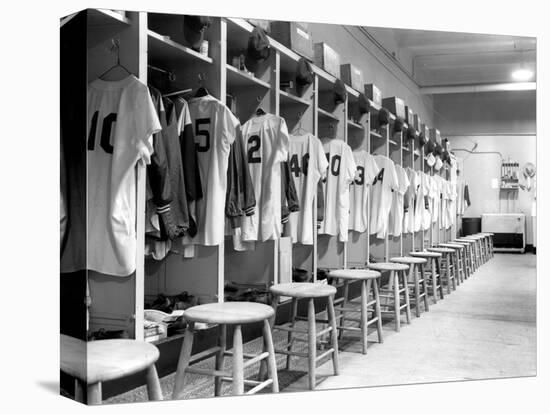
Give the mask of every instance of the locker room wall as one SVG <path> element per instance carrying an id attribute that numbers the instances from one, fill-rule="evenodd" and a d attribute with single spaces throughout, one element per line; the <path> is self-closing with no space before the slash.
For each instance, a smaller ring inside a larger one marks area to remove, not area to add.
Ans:
<path id="1" fill-rule="evenodd" d="M 422 120 L 432 127 L 434 123 L 433 100 L 431 96 L 420 95 L 418 86 L 411 80 L 364 35 L 356 27 L 333 24 L 310 23 L 308 27 L 315 42 L 325 42 L 339 54 L 341 63 L 350 63 L 362 70 L 365 83 L 373 83 L 379 87 L 383 97 L 399 96 L 412 108 L 414 112 L 419 114 Z M 362 45 L 367 45 L 367 49 Z"/>

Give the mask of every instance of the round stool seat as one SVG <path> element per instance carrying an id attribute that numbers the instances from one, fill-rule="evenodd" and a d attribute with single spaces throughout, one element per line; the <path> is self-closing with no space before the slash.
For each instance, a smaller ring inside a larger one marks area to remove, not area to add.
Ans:
<path id="1" fill-rule="evenodd" d="M 334 270 L 329 272 L 328 276 L 331 277 L 352 280 L 362 280 L 375 279 L 381 277 L 381 273 L 373 270 L 363 269 L 340 269 Z"/>
<path id="2" fill-rule="evenodd" d="M 472 244 L 472 243 L 476 243 L 476 241 L 475 239 L 461 238 L 459 239 L 454 240 L 454 242 L 460 242 Z"/>
<path id="3" fill-rule="evenodd" d="M 488 236 L 494 236 L 494 233 L 487 232 L 483 232 L 478 234 Z"/>
<path id="4" fill-rule="evenodd" d="M 439 244 L 440 247 L 447 248 L 456 249 L 460 249 L 460 250 L 465 248 L 465 246 L 461 244 L 451 243 L 443 243 Z"/>
<path id="5" fill-rule="evenodd" d="M 330 285 L 315 283 L 285 283 L 271 286 L 270 291 L 276 295 L 287 296 L 298 298 L 308 298 L 325 297 L 336 294 L 336 288 Z"/>
<path id="6" fill-rule="evenodd" d="M 368 264 L 368 268 L 380 271 L 398 271 L 409 270 L 409 266 L 405 265 L 406 264 L 387 262 L 382 262 L 380 263 L 372 263 Z"/>
<path id="7" fill-rule="evenodd" d="M 447 248 L 443 247 L 431 247 L 427 250 L 439 253 L 454 253 L 454 250 L 452 249 Z"/>
<path id="8" fill-rule="evenodd" d="M 194 306 L 184 311 L 184 317 L 187 321 L 194 322 L 225 324 L 243 324 L 262 321 L 273 316 L 274 312 L 273 308 L 265 304 L 250 302 L 226 302 L 224 303 L 212 303 Z"/>
<path id="9" fill-rule="evenodd" d="M 427 260 L 423 258 L 417 257 L 395 257 L 390 259 L 391 262 L 406 264 L 423 264 L 427 263 Z"/>
<path id="10" fill-rule="evenodd" d="M 470 236 L 466 236 L 461 239 L 474 240 L 479 240 L 484 238 L 484 236 L 476 235 L 468 235 Z"/>
<path id="11" fill-rule="evenodd" d="M 434 252 L 428 251 L 420 251 L 416 252 L 409 252 L 410 256 L 414 257 L 427 258 L 425 259 L 439 258 L 443 256 L 441 255 L 443 254 Z"/>
<path id="12" fill-rule="evenodd" d="M 157 347 L 149 343 L 128 339 L 111 339 L 86 342 L 61 334 L 61 370 L 72 376 L 90 384 L 122 378 L 144 370 L 156 362 L 159 357 L 159 351 Z"/>

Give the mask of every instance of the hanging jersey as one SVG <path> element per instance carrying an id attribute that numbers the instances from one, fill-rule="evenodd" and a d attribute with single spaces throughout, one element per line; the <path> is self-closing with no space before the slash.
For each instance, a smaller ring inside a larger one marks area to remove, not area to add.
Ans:
<path id="1" fill-rule="evenodd" d="M 317 191 L 319 180 L 326 178 L 328 163 L 322 144 L 318 138 L 311 134 L 297 136 L 290 136 L 290 147 L 289 164 L 291 175 L 294 181 L 298 197 L 300 207 L 299 211 L 290 213 L 289 218 L 290 237 L 293 243 L 299 243 L 309 245 L 313 244 L 313 207 L 313 203 L 315 195 Z"/>
<path id="2" fill-rule="evenodd" d="M 399 165 L 395 165 L 398 181 L 397 189 L 392 194 L 392 201 L 389 218 L 388 234 L 396 237 L 400 236 L 402 232 L 404 212 L 404 197 L 410 184 L 406 171 Z"/>
<path id="3" fill-rule="evenodd" d="M 385 238 L 388 225 L 389 214 L 392 200 L 392 191 L 398 190 L 398 179 L 395 166 L 392 160 L 387 157 L 380 155 L 375 155 L 374 158 L 380 170 L 373 183 L 371 203 L 370 234 L 377 234 L 377 238 Z"/>
<path id="4" fill-rule="evenodd" d="M 87 96 L 88 117 L 87 156 L 87 223 L 71 223 L 70 233 L 87 232 L 87 247 L 76 245 L 69 240 L 61 264 L 61 272 L 70 272 L 86 268 L 86 269 L 117 276 L 127 276 L 134 272 L 136 267 L 136 175 L 134 169 L 139 159 L 149 164 L 152 151 L 152 134 L 159 131 L 161 127 L 146 85 L 132 75 L 120 81 L 109 82 L 98 79 L 89 84 Z"/>
<path id="5" fill-rule="evenodd" d="M 373 182 L 380 170 L 373 156 L 364 150 L 353 151 L 353 155 L 357 168 L 356 178 L 352 182 L 350 190 L 350 212 L 349 229 L 358 232 L 365 232 L 368 224 L 367 208 L 370 190 Z"/>
<path id="6" fill-rule="evenodd" d="M 281 162 L 288 160 L 289 146 L 289 137 L 285 119 L 272 114 L 266 114 L 255 116 L 245 123 L 242 129 L 242 141 L 256 199 L 253 215 L 246 215 L 242 218 L 241 231 L 241 237 L 243 241 L 263 241 L 279 238 L 282 230 L 281 217 Z"/>
<path id="7" fill-rule="evenodd" d="M 425 198 L 424 209 L 422 217 L 422 230 L 429 230 L 432 222 L 433 207 L 434 201 L 435 188 L 434 181 L 433 177 L 429 175 L 424 173 L 424 178 L 425 184 L 424 188 L 425 192 Z"/>
<path id="8" fill-rule="evenodd" d="M 196 218 L 198 230 L 197 235 L 190 241 L 186 239 L 189 244 L 197 244 L 210 246 L 220 244 L 224 239 L 225 204 L 227 181 L 227 171 L 230 146 L 234 141 L 237 133 L 238 120 L 223 103 L 209 95 L 201 97 L 196 97 L 189 100 L 189 112 L 191 116 L 199 169 L 200 180 L 203 197 L 196 202 Z"/>
<path id="9" fill-rule="evenodd" d="M 407 174 L 410 184 L 405 195 L 405 209 L 403 221 L 403 232 L 408 233 L 413 233 L 415 230 L 415 207 L 416 199 L 420 185 L 419 174 L 411 168 L 407 166 L 406 170 Z"/>
<path id="10" fill-rule="evenodd" d="M 324 183 L 325 207 L 324 219 L 319 230 L 319 234 L 338 235 L 340 241 L 345 242 L 348 238 L 349 216 L 349 189 L 350 183 L 354 180 L 356 171 L 356 165 L 353 157 L 351 148 L 342 140 L 336 139 L 332 139 L 323 145 L 323 146 L 329 165 L 326 179 Z"/>

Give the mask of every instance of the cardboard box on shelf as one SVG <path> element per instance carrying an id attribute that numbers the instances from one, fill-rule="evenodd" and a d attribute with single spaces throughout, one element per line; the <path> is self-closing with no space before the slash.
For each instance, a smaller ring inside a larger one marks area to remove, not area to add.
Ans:
<path id="1" fill-rule="evenodd" d="M 314 50 L 312 37 L 306 26 L 301 23 L 281 21 L 272 21 L 270 25 L 271 32 L 270 33 L 271 37 L 290 49 L 313 62 L 314 59 Z"/>
<path id="2" fill-rule="evenodd" d="M 327 72 L 336 77 L 340 79 L 340 57 L 338 53 L 324 42 L 314 43 L 314 60 L 315 64 Z"/>
<path id="3" fill-rule="evenodd" d="M 376 104 L 378 105 L 382 105 L 382 94 L 378 87 L 374 84 L 370 83 L 372 84 L 366 84 L 364 88 L 365 92 L 365 96 Z"/>
<path id="4" fill-rule="evenodd" d="M 382 98 L 382 106 L 388 110 L 396 116 L 401 118 L 405 121 L 405 103 L 401 98 L 395 97 Z"/>
<path id="5" fill-rule="evenodd" d="M 351 64 L 343 64 L 340 68 L 342 81 L 357 91 L 361 91 L 364 83 L 363 78 L 363 74 L 361 70 Z"/>

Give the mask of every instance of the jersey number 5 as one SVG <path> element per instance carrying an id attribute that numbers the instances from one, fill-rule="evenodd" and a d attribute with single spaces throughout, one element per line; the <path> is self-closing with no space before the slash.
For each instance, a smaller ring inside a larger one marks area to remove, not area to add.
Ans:
<path id="1" fill-rule="evenodd" d="M 102 122 L 101 133 L 100 145 L 106 153 L 111 154 L 113 153 L 113 146 L 110 142 L 111 132 L 113 128 L 113 125 L 116 121 L 117 117 L 117 113 L 111 113 L 105 117 Z M 92 152 L 95 148 L 95 140 L 97 129 L 99 111 L 95 111 L 92 118 L 87 145 L 87 149 Z"/>
<path id="2" fill-rule="evenodd" d="M 209 131 L 210 119 L 208 118 L 198 118 L 195 122 L 195 136 L 196 150 L 199 152 L 207 152 L 210 148 L 210 135 Z M 205 125 L 208 127 L 205 129 L 200 129 L 201 125 Z M 202 135 L 204 139 L 199 138 Z"/>

